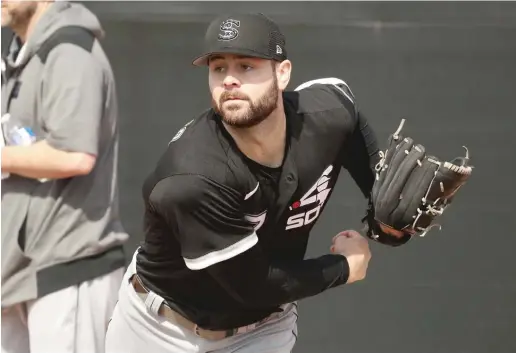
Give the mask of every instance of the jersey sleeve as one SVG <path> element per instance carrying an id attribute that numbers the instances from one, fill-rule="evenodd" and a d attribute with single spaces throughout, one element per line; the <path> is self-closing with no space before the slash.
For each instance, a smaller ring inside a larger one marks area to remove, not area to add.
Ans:
<path id="1" fill-rule="evenodd" d="M 253 227 L 240 210 L 240 203 L 245 197 L 231 188 L 199 175 L 175 175 L 161 180 L 153 187 L 148 197 L 149 205 L 157 215 L 165 219 L 171 231 L 180 243 L 182 255 L 187 267 L 192 270 L 206 269 L 207 273 L 238 302 L 251 308 L 269 308 L 311 296 L 346 283 L 349 275 L 349 266 L 345 257 L 335 254 L 329 254 L 319 258 L 273 263 L 261 247 Z M 249 278 L 253 278 L 253 286 L 248 286 Z"/>
<path id="2" fill-rule="evenodd" d="M 244 198 L 240 193 L 233 189 L 200 175 L 174 175 L 163 179 L 156 184 L 149 196 L 149 201 L 154 210 L 165 219 L 181 246 L 181 252 L 187 267 L 193 270 L 201 270 L 234 257 L 248 250 L 258 243 L 258 238 L 251 223 L 245 219 L 244 215 L 240 210 L 240 205 Z"/>
<path id="3" fill-rule="evenodd" d="M 364 115 L 358 112 L 355 123 L 349 137 L 345 142 L 341 152 L 342 158 L 342 165 L 348 172 L 358 186 L 365 197 L 369 199 L 375 180 L 374 166 L 379 162 L 379 149 L 376 135 Z"/>
<path id="4" fill-rule="evenodd" d="M 355 97 L 349 85 L 341 79 L 337 78 L 322 78 L 305 82 L 296 88 L 296 91 L 318 84 L 330 87 L 336 95 L 351 117 L 351 124 L 347 124 L 349 131 L 344 132 L 347 137 L 342 146 L 341 155 L 342 167 L 347 170 L 366 198 L 370 195 L 374 182 L 374 167 L 379 160 L 379 149 L 376 136 L 372 128 L 364 115 L 360 111 Z"/>
<path id="5" fill-rule="evenodd" d="M 106 88 L 104 75 L 101 67 L 90 53 L 76 46 L 69 44 L 64 44 L 59 46 L 49 54 L 44 73 L 43 117 L 48 134 L 46 138 L 47 143 L 57 149 L 69 152 L 79 152 L 97 155 L 100 135 L 100 129 L 105 101 L 104 97 Z"/>

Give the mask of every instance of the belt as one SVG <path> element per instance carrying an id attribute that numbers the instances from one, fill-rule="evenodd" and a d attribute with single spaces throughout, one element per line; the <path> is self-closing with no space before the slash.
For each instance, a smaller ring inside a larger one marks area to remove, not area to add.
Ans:
<path id="1" fill-rule="evenodd" d="M 197 325 L 173 310 L 163 301 L 158 310 L 158 315 L 165 318 L 169 321 L 177 324 L 191 331 L 196 335 L 202 338 L 210 340 L 219 340 L 233 336 L 239 333 L 247 332 L 255 328 L 258 324 L 263 323 L 269 319 L 269 317 L 264 319 L 257 323 L 240 328 L 227 330 L 214 331 L 201 328 Z M 148 293 L 149 293 L 142 283 L 138 275 L 136 274 L 132 276 L 130 281 L 135 291 L 140 298 L 145 301 Z"/>

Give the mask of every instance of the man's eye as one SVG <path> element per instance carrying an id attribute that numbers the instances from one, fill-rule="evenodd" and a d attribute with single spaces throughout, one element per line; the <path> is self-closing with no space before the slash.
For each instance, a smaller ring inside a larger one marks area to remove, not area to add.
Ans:
<path id="1" fill-rule="evenodd" d="M 244 65 L 246 64 L 242 65 L 242 68 L 244 71 L 248 71 L 252 69 L 252 67 L 248 65 Z"/>

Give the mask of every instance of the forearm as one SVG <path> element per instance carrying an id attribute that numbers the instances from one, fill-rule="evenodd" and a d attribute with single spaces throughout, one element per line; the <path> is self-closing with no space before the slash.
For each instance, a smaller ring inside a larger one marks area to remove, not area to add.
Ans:
<path id="1" fill-rule="evenodd" d="M 2 168 L 2 172 L 7 172 L 13 174 L 17 174 L 28 178 L 41 179 L 43 178 L 56 179 L 88 174 L 91 170 L 95 161 L 95 157 L 80 153 L 60 151 L 50 146 L 44 140 L 28 146 L 7 146 L 2 148 L 2 158 L 1 162 Z"/>
<path id="2" fill-rule="evenodd" d="M 375 166 L 380 159 L 379 154 L 379 148 L 375 133 L 365 117 L 359 113 L 356 126 L 351 136 L 344 146 L 342 152 L 342 165 L 349 173 L 365 197 L 369 197 L 375 181 Z"/>
<path id="3" fill-rule="evenodd" d="M 255 308 L 272 307 L 316 295 L 330 288 L 346 283 L 349 273 L 348 263 L 345 257 L 331 254 L 308 260 L 270 264 L 261 254 L 259 248 L 255 247 L 247 252 L 225 262 L 214 265 L 208 270 L 213 276 L 228 292 L 232 296 L 241 303 L 247 306 Z M 243 267 L 246 271 L 242 272 Z"/>
<path id="4" fill-rule="evenodd" d="M 268 281 L 268 285 L 274 288 L 279 288 L 276 294 L 265 299 L 275 303 L 285 303 L 313 296 L 323 292 L 326 290 L 346 283 L 349 275 L 349 268 L 347 260 L 344 256 L 336 254 L 328 254 L 322 256 L 293 263 L 285 263 L 271 266 Z M 275 292 L 271 289 L 271 294 Z"/>

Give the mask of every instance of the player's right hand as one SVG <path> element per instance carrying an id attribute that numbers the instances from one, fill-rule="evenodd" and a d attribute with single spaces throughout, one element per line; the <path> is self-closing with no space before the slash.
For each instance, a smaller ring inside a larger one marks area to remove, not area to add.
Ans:
<path id="1" fill-rule="evenodd" d="M 353 230 L 346 230 L 336 235 L 333 239 L 331 248 L 331 252 L 339 254 L 346 257 L 349 265 L 349 274 L 347 282 L 348 284 L 356 281 L 363 280 L 366 276 L 368 265 L 371 258 L 371 254 L 368 241 L 366 238 L 359 233 Z"/>

